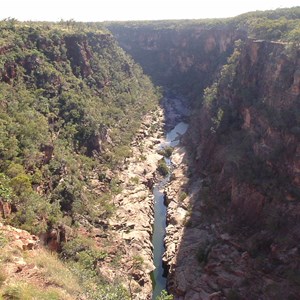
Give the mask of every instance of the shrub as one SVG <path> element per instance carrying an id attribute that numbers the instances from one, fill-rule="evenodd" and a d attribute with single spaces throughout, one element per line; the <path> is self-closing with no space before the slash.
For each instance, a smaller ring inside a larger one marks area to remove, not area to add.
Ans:
<path id="1" fill-rule="evenodd" d="M 173 295 L 168 295 L 167 291 L 166 290 L 162 290 L 161 294 L 157 297 L 156 296 L 156 300 L 173 300 Z"/>
<path id="2" fill-rule="evenodd" d="M 179 195 L 179 201 L 182 202 L 185 198 L 186 200 L 187 194 L 187 193 L 183 191 L 181 191 Z"/>
<path id="3" fill-rule="evenodd" d="M 51 204 L 49 202 L 46 198 L 42 197 L 36 193 L 32 192 L 24 197 L 23 202 L 19 203 L 18 210 L 14 215 L 12 219 L 12 222 L 23 229 L 35 234 L 39 234 L 46 231 L 49 223 L 56 223 L 60 219 L 61 215 L 60 211 L 56 207 L 55 203 Z"/>
<path id="4" fill-rule="evenodd" d="M 75 260 L 77 253 L 84 251 L 92 247 L 93 243 L 93 241 L 89 239 L 81 237 L 77 237 L 65 243 L 62 248 L 61 257 L 64 259 L 70 259 Z"/>
<path id="5" fill-rule="evenodd" d="M 9 179 L 2 173 L 0 173 L 0 198 L 5 201 L 7 202 L 11 202 L 12 194 L 13 196 L 13 191 L 9 184 Z"/>
<path id="6" fill-rule="evenodd" d="M 146 161 L 147 157 L 146 156 L 142 154 L 141 156 L 140 154 L 140 161 Z"/>
<path id="7" fill-rule="evenodd" d="M 141 269 L 144 262 L 144 260 L 140 255 L 136 255 L 134 256 L 133 257 L 133 264 L 134 268 L 139 269 Z"/>
<path id="8" fill-rule="evenodd" d="M 112 193 L 116 195 L 120 193 L 121 193 L 122 189 L 122 187 L 121 187 L 119 179 L 115 178 L 113 178 L 110 183 L 110 188 Z"/>
<path id="9" fill-rule="evenodd" d="M 169 173 L 169 169 L 164 159 L 160 159 L 162 160 L 159 160 L 157 170 L 158 171 L 160 175 L 165 176 L 167 176 Z"/>
<path id="10" fill-rule="evenodd" d="M 101 274 L 101 273 L 86 267 L 88 266 L 79 262 L 71 262 L 69 264 L 73 274 L 74 274 L 80 279 L 80 283 L 86 292 L 87 299 L 92 300 L 118 300 L 120 299 L 129 300 L 129 294 L 125 288 L 120 284 L 116 282 L 106 282 L 105 278 Z"/>
<path id="11" fill-rule="evenodd" d="M 289 269 L 289 270 L 285 272 L 285 276 L 288 280 L 291 283 L 299 286 L 300 284 L 300 271 L 298 270 Z"/>
<path id="12" fill-rule="evenodd" d="M 80 265 L 81 264 L 85 269 L 89 269 L 92 270 L 96 268 L 97 262 L 103 260 L 107 257 L 107 253 L 103 251 L 93 249 L 90 249 L 80 252 L 76 255 L 76 259 Z"/>
<path id="13" fill-rule="evenodd" d="M 169 158 L 171 156 L 174 149 L 173 147 L 169 146 L 166 147 L 158 151 L 159 154 L 167 158 Z"/>
<path id="14" fill-rule="evenodd" d="M 211 246 L 207 245 L 203 245 L 205 246 L 200 246 L 198 249 L 197 253 L 196 254 L 197 259 L 200 264 L 202 263 L 206 264 L 208 260 L 208 256 L 211 250 Z"/>
<path id="15" fill-rule="evenodd" d="M 139 177 L 135 176 L 136 177 L 131 177 L 130 180 L 133 184 L 139 184 Z"/>
<path id="16" fill-rule="evenodd" d="M 193 223 L 189 215 L 186 215 L 184 219 L 183 223 L 185 227 L 189 228 L 193 226 Z"/>
<path id="17" fill-rule="evenodd" d="M 237 291 L 236 291 L 232 289 L 228 292 L 227 299 L 230 300 L 241 300 L 242 298 Z"/>
<path id="18" fill-rule="evenodd" d="M 12 178 L 17 176 L 21 174 L 25 174 L 25 171 L 23 166 L 19 164 L 15 163 L 11 163 L 8 168 L 6 172 L 8 176 Z"/>
<path id="19" fill-rule="evenodd" d="M 107 253 L 95 247 L 93 241 L 82 237 L 78 237 L 64 244 L 61 256 L 66 259 L 76 261 L 81 268 L 93 271 L 96 269 L 97 263 L 98 261 L 103 260 L 107 257 Z"/>
<path id="20" fill-rule="evenodd" d="M 19 175 L 11 179 L 10 184 L 10 185 L 14 191 L 17 196 L 22 196 L 20 195 L 26 194 L 32 192 L 31 181 L 30 177 L 28 175 L 24 174 L 19 174 Z"/>
<path id="21" fill-rule="evenodd" d="M 1 248 L 5 247 L 8 242 L 9 242 L 7 238 L 0 233 L 0 248 Z"/>

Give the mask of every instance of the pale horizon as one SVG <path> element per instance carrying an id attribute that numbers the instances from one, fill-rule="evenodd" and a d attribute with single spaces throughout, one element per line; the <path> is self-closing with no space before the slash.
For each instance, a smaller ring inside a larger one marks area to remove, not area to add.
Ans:
<path id="1" fill-rule="evenodd" d="M 260 10 L 267 10 L 292 7 L 300 5 L 299 0 L 268 0 L 262 1 L 255 0 L 244 3 L 239 3 L 235 0 L 222 1 L 218 0 L 203 1 L 195 0 L 128 0 L 105 0 L 107 1 L 99 0 L 74 0 L 54 0 L 50 1 L 46 0 L 22 0 L 11 0 L 2 5 L 0 13 L 0 19 L 10 18 L 14 18 L 21 21 L 56 21 L 73 19 L 77 21 L 89 22 L 143 20 L 199 19 L 208 18 L 222 18 L 233 17 L 246 12 Z"/>

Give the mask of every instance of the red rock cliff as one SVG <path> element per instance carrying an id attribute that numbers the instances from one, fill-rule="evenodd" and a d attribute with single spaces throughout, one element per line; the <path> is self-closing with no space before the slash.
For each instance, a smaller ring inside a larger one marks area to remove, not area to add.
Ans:
<path id="1" fill-rule="evenodd" d="M 300 122 L 299 87 L 300 51 L 289 51 L 289 45 L 264 41 L 248 40 L 242 45 L 238 46 L 230 60 L 228 65 L 224 66 L 215 84 L 205 91 L 205 99 L 200 112 L 194 116 L 186 143 L 192 154 L 190 168 L 190 184 L 188 190 L 190 197 L 190 214 L 185 223 L 180 241 L 176 246 L 175 261 L 169 262 L 170 270 L 168 286 L 177 299 L 298 299 L 300 295 L 299 282 L 299 260 L 300 180 Z M 172 245 L 169 244 L 166 251 L 170 251 Z"/>

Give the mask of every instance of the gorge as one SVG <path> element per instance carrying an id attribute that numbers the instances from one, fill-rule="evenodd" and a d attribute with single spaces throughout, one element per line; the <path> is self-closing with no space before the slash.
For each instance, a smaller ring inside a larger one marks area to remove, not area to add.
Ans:
<path id="1" fill-rule="evenodd" d="M 164 84 L 177 83 L 174 87 L 190 97 L 193 110 L 190 129 L 185 141 L 190 157 L 185 176 L 179 175 L 180 180 L 166 191 L 172 208 L 169 208 L 165 260 L 169 266 L 168 289 L 177 299 L 220 299 L 224 297 L 235 299 L 259 299 L 262 295 L 267 298 L 298 298 L 299 292 L 293 286 L 298 275 L 297 267 L 299 255 L 295 241 L 300 239 L 297 233 L 298 219 L 296 199 L 299 188 L 299 156 L 298 151 L 299 137 L 290 132 L 296 132 L 299 119 L 299 46 L 289 50 L 286 43 L 248 38 L 242 33 L 228 30 L 196 27 L 192 29 L 179 28 L 173 31 L 160 24 L 149 25 L 125 24 L 121 26 L 113 25 L 109 28 L 114 32 L 123 47 L 139 62 L 152 78 Z M 203 92 L 204 102 L 199 110 L 202 82 L 213 84 Z M 182 190 L 189 196 L 181 203 L 179 196 Z M 191 211 L 189 220 L 182 218 L 182 211 Z M 196 54 L 190 49 L 199 42 Z M 193 89 L 196 80 L 200 90 Z M 154 65 L 158 60 L 160 69 Z M 239 39 L 235 46 L 233 52 L 234 41 Z M 189 88 L 185 91 L 187 79 Z M 173 75 L 180 79 L 175 82 Z M 221 74 L 216 77 L 217 69 Z"/>
<path id="2" fill-rule="evenodd" d="M 166 285 L 161 277 L 153 299 L 195 300 L 210 299 L 300 299 L 299 205 L 300 187 L 300 63 L 299 32 L 300 7 L 290 9 L 250 13 L 230 19 L 215 20 L 84 23 L 27 23 L 1 21 L 0 68 L 0 133 L 0 221 L 0 243 L 1 253 L 0 299 L 15 299 L 26 288 L 45 295 L 53 293 L 52 299 L 125 299 L 152 300 L 152 275 L 157 263 L 167 274 Z M 44 263 L 36 262 L 44 247 L 58 255 L 61 270 L 67 274 L 71 269 L 75 288 L 67 288 L 64 284 L 55 282 Z M 174 149 L 166 147 L 165 141 L 181 141 Z M 163 210 L 162 218 L 154 220 L 158 208 Z M 172 162 L 171 173 L 163 180 L 168 171 L 169 158 Z M 19 239 L 24 243 L 16 251 L 11 245 L 20 245 Z M 166 237 L 160 229 L 166 223 Z M 162 287 L 171 295 L 160 294 Z M 11 226 L 29 231 L 33 236 Z"/>

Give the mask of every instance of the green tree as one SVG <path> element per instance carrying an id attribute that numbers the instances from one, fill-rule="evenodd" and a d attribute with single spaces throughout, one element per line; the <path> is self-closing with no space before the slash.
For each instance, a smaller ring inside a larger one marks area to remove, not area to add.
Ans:
<path id="1" fill-rule="evenodd" d="M 173 295 L 169 295 L 166 290 L 162 290 L 161 294 L 155 298 L 157 299 L 155 300 L 173 300 Z"/>

